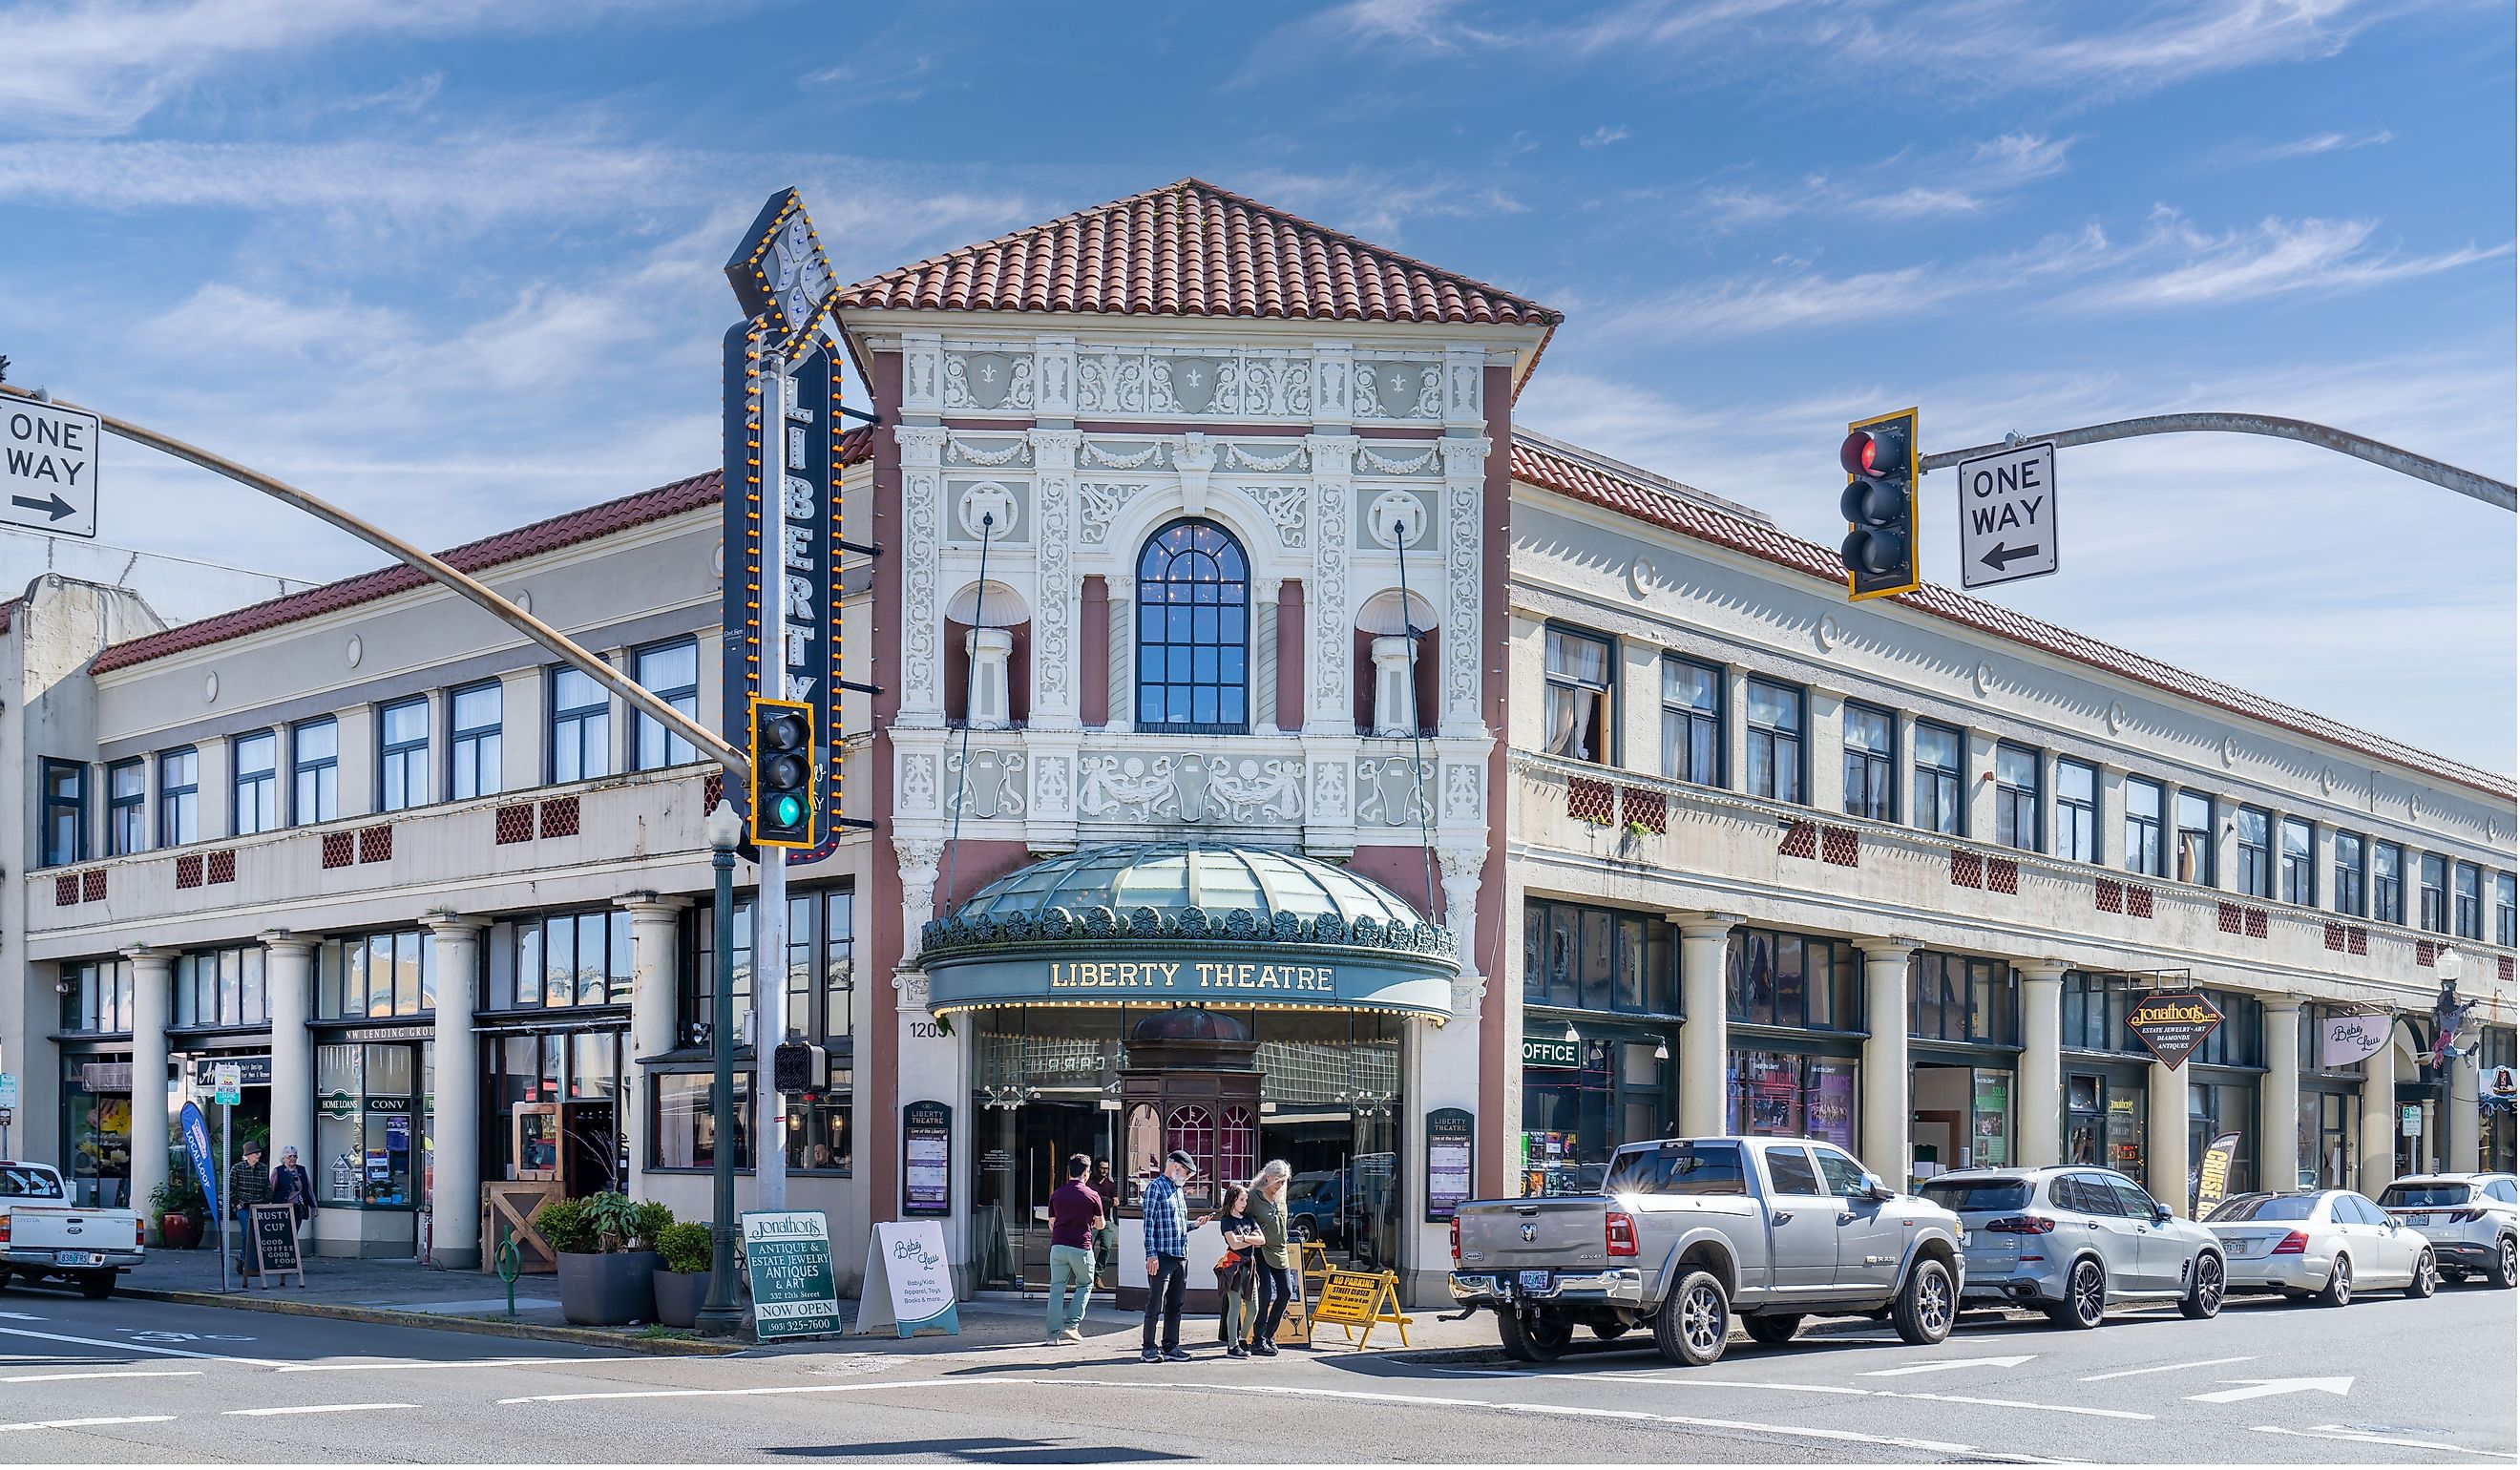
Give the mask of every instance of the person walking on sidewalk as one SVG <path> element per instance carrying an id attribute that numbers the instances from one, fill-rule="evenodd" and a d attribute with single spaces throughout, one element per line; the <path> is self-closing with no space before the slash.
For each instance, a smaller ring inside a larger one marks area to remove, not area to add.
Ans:
<path id="1" fill-rule="evenodd" d="M 269 1203 L 270 1180 L 263 1163 L 263 1148 L 259 1142 L 249 1139 L 243 1146 L 243 1157 L 231 1168 L 227 1182 L 227 1207 L 236 1219 L 239 1229 L 236 1245 L 240 1264 L 252 1260 L 245 1242 L 250 1229 L 250 1219 L 247 1212 L 249 1206 Z"/>
<path id="2" fill-rule="evenodd" d="M 268 1202 L 290 1206 L 301 1238 L 307 1233 L 314 1203 L 309 1176 L 299 1162 L 297 1149 L 293 1144 L 282 1147 L 279 1162 L 271 1173 Z"/>
<path id="3" fill-rule="evenodd" d="M 1238 1359 L 1250 1356 L 1246 1345 L 1256 1317 L 1252 1264 L 1265 1236 L 1247 1210 L 1251 1192 L 1242 1184 L 1229 1182 L 1222 1187 L 1219 1221 L 1226 1252 L 1217 1264 L 1221 1333 L 1227 1357 Z"/>
<path id="4" fill-rule="evenodd" d="M 1116 1289 L 1118 1278 L 1116 1252 L 1116 1211 L 1123 1199 L 1109 1160 L 1096 1160 L 1088 1185 L 1104 1203 L 1103 1222 L 1094 1233 L 1094 1252 L 1098 1284 L 1105 1270 L 1111 1273 L 1110 1286 Z"/>
<path id="5" fill-rule="evenodd" d="M 1083 1342 L 1082 1325 L 1094 1285 L 1095 1258 L 1092 1247 L 1093 1233 L 1102 1225 L 1107 1204 L 1085 1180 L 1091 1166 L 1088 1156 L 1078 1152 L 1067 1161 L 1066 1180 L 1050 1197 L 1051 1252 L 1046 1342 L 1053 1346 Z"/>
<path id="6" fill-rule="evenodd" d="M 1276 1338 L 1293 1298 L 1296 1280 L 1289 1246 L 1284 1192 L 1292 1173 L 1287 1161 L 1273 1160 L 1263 1167 L 1252 1187 L 1249 1212 L 1262 1236 L 1262 1244 L 1251 1254 L 1251 1270 L 1258 1287 L 1258 1319 L 1248 1348 L 1258 1356 L 1277 1356 Z"/>
<path id="7" fill-rule="evenodd" d="M 1183 1186 L 1196 1176 L 1196 1160 L 1186 1151 L 1177 1149 L 1168 1154 L 1160 1174 L 1147 1184 L 1142 1203 L 1148 1294 L 1144 1316 L 1141 1361 L 1148 1362 L 1192 1360 L 1180 1344 L 1180 1322 L 1186 1287 L 1188 1238 L 1191 1231 L 1208 1223 L 1210 1216 L 1190 1220 Z"/>

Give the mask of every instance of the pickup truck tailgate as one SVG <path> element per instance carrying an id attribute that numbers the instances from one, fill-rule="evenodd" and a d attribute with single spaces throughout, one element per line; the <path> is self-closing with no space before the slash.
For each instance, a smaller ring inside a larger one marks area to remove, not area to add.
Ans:
<path id="1" fill-rule="evenodd" d="M 1462 1268 L 1468 1270 L 1508 1270 L 1545 1267 L 1569 1268 L 1603 1265 L 1607 1260 L 1604 1215 L 1610 1204 L 1606 1198 L 1578 1196 L 1477 1202 L 1462 1206 L 1459 1214 Z"/>

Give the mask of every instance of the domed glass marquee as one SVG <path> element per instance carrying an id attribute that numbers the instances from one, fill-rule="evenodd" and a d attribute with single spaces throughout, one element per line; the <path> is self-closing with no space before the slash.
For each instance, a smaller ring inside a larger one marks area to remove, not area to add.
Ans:
<path id="1" fill-rule="evenodd" d="M 930 1008 L 940 1012 L 988 1004 L 1146 1002 L 1383 1010 L 1445 1017 L 1457 964 L 1452 936 L 1395 894 L 1348 870 L 1307 857 L 1264 848 L 1201 843 L 1145 843 L 1091 848 L 1044 860 L 997 879 L 922 931 L 919 965 L 930 975 Z"/>

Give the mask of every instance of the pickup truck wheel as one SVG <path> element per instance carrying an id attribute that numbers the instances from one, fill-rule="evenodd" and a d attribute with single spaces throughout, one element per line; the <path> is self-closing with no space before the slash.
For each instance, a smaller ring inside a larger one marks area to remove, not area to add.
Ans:
<path id="1" fill-rule="evenodd" d="M 2077 1329 L 2096 1328 L 2103 1318 L 2105 1306 L 2105 1275 L 2098 1262 L 2088 1256 L 2076 1261 L 2070 1270 L 2065 1299 L 2046 1309 L 2050 1320 L 2058 1326 Z"/>
<path id="2" fill-rule="evenodd" d="M 2194 1265 L 2190 1292 L 2179 1302 L 2182 1315 L 2190 1319 L 2209 1319 L 2217 1315 L 2223 1304 L 2226 1287 L 2226 1273 L 2221 1258 L 2209 1252 L 2200 1255 Z"/>
<path id="3" fill-rule="evenodd" d="M 1498 1314 L 1503 1345 L 1510 1356 L 1522 1361 L 1535 1362 L 1552 1361 L 1561 1356 L 1571 1341 L 1572 1324 L 1561 1319 L 1552 1318 L 1535 1312 L 1508 1309 Z"/>
<path id="4" fill-rule="evenodd" d="M 1803 1318 L 1798 1313 L 1770 1315 L 1756 1315 L 1743 1318 L 1744 1330 L 1753 1341 L 1766 1345 L 1783 1345 L 1793 1338 Z"/>
<path id="5" fill-rule="evenodd" d="M 1902 1341 L 1911 1345 L 1935 1345 L 1949 1338 L 1956 1318 L 1956 1305 L 1952 1274 L 1941 1261 L 1925 1257 L 1915 1263 L 1893 1307 L 1893 1323 Z"/>
<path id="6" fill-rule="evenodd" d="M 1652 1318 L 1657 1349 L 1667 1360 L 1680 1365 L 1704 1366 L 1718 1361 L 1724 1354 L 1731 1317 L 1728 1296 L 1720 1280 L 1705 1270 L 1686 1271 Z"/>
<path id="7" fill-rule="evenodd" d="M 79 1283 L 81 1294 L 89 1300 L 104 1300 L 110 1298 L 115 1285 L 115 1273 L 110 1270 L 95 1272 L 88 1272 L 81 1276 Z"/>

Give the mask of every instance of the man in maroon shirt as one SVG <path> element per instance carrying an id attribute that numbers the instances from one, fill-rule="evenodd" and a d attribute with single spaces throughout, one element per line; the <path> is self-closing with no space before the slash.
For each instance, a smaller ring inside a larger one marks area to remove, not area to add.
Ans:
<path id="1" fill-rule="evenodd" d="M 1049 1202 L 1052 1239 L 1046 1342 L 1052 1346 L 1083 1342 L 1082 1326 L 1094 1282 L 1093 1233 L 1102 1225 L 1106 1207 L 1102 1197 L 1085 1182 L 1092 1160 L 1080 1152 L 1067 1160 L 1067 1180 L 1053 1192 Z"/>

